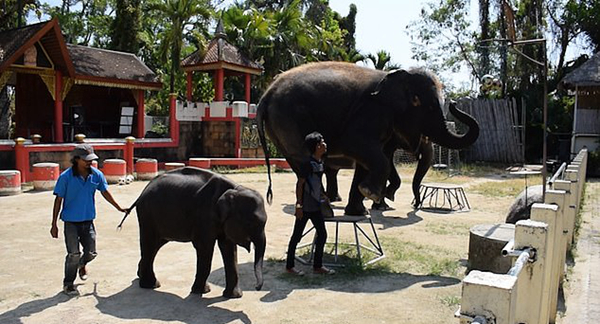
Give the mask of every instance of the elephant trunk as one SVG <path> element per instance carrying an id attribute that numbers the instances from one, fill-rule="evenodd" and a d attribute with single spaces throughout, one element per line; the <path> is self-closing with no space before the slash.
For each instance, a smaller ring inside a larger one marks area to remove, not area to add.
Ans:
<path id="1" fill-rule="evenodd" d="M 255 290 L 261 290 L 263 283 L 263 273 L 262 275 L 263 262 L 266 246 L 266 238 L 264 232 L 263 232 L 258 239 L 254 240 L 255 251 L 254 270 L 255 275 L 256 279 L 256 283 Z"/>
<path id="2" fill-rule="evenodd" d="M 450 113 L 459 121 L 467 125 L 469 129 L 467 133 L 462 135 L 458 135 L 448 130 L 442 118 L 441 121 L 441 125 L 433 132 L 429 135 L 433 141 L 442 146 L 452 149 L 463 149 L 473 144 L 477 139 L 479 135 L 479 126 L 477 121 L 471 116 L 457 109 L 454 103 L 450 103 L 449 108 Z"/>

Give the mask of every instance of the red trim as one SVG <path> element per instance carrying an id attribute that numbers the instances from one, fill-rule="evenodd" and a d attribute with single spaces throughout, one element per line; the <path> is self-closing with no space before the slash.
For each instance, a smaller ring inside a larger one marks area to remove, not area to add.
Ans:
<path id="1" fill-rule="evenodd" d="M 143 138 L 145 134 L 145 118 L 144 120 L 145 114 L 145 91 L 143 90 L 138 90 L 138 99 L 137 120 L 137 128 L 136 137 L 139 138 Z"/>
<path id="2" fill-rule="evenodd" d="M 176 119 L 176 95 L 171 93 L 170 98 L 170 111 L 169 109 L 170 134 L 172 141 L 178 145 L 179 143 L 179 123 Z"/>
<path id="3" fill-rule="evenodd" d="M 223 101 L 224 95 L 224 71 L 221 67 L 221 69 L 217 69 L 215 72 L 215 81 L 214 79 L 215 85 L 214 83 L 215 91 L 215 101 Z"/>
<path id="4" fill-rule="evenodd" d="M 59 70 L 55 70 L 55 100 L 54 123 L 54 142 L 59 143 L 64 143 L 63 132 L 63 112 L 62 89 L 62 72 Z"/>
<path id="5" fill-rule="evenodd" d="M 134 166 L 133 158 L 134 156 L 134 141 L 128 141 L 126 140 L 124 152 L 123 152 L 125 163 L 126 161 L 126 173 L 129 174 L 133 174 Z"/>
<path id="6" fill-rule="evenodd" d="M 245 99 L 248 104 L 249 106 L 251 102 L 251 75 L 248 73 L 246 73 L 245 76 Z"/>
<path id="7" fill-rule="evenodd" d="M 187 71 L 186 74 L 186 97 L 188 101 L 192 101 L 192 81 L 193 83 L 192 74 L 194 72 L 190 71 Z"/>

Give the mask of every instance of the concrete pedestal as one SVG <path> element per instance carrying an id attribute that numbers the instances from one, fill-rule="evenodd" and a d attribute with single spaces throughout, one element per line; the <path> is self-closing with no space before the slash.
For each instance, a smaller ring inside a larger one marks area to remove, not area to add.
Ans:
<path id="1" fill-rule="evenodd" d="M 515 226 L 512 224 L 483 224 L 474 226 L 470 229 L 468 271 L 474 270 L 487 271 L 499 274 L 506 274 L 512 265 L 512 259 L 509 257 L 504 257 L 501 253 L 503 248 L 510 240 L 514 239 Z"/>

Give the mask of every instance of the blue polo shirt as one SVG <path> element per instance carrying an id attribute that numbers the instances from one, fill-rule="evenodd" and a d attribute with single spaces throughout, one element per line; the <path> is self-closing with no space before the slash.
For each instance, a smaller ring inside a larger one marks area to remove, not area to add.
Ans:
<path id="1" fill-rule="evenodd" d="M 108 190 L 108 184 L 102 172 L 94 167 L 91 168 L 92 172 L 85 180 L 82 176 L 74 176 L 74 175 L 71 167 L 62 172 L 58 179 L 54 191 L 54 195 L 64 198 L 61 214 L 61 220 L 71 222 L 79 222 L 92 220 L 96 217 L 95 202 L 95 191 L 99 190 L 102 192 Z"/>

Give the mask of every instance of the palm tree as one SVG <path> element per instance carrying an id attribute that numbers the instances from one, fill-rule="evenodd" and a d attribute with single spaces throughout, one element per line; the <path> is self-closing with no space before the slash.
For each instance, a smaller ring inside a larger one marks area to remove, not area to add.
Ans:
<path id="1" fill-rule="evenodd" d="M 391 62 L 391 56 L 388 52 L 384 50 L 380 50 L 375 54 L 368 54 L 365 59 L 368 60 L 374 65 L 375 69 L 388 71 L 400 68 L 400 66 Z"/>
<path id="2" fill-rule="evenodd" d="M 147 9 L 161 16 L 165 19 L 165 28 L 162 33 L 159 51 L 164 61 L 169 58 L 171 62 L 170 73 L 170 92 L 174 93 L 175 78 L 180 67 L 181 52 L 183 45 L 184 33 L 187 27 L 201 19 L 208 19 L 211 14 L 212 8 L 210 0 L 166 0 L 162 1 L 155 1 L 150 3 Z"/>

